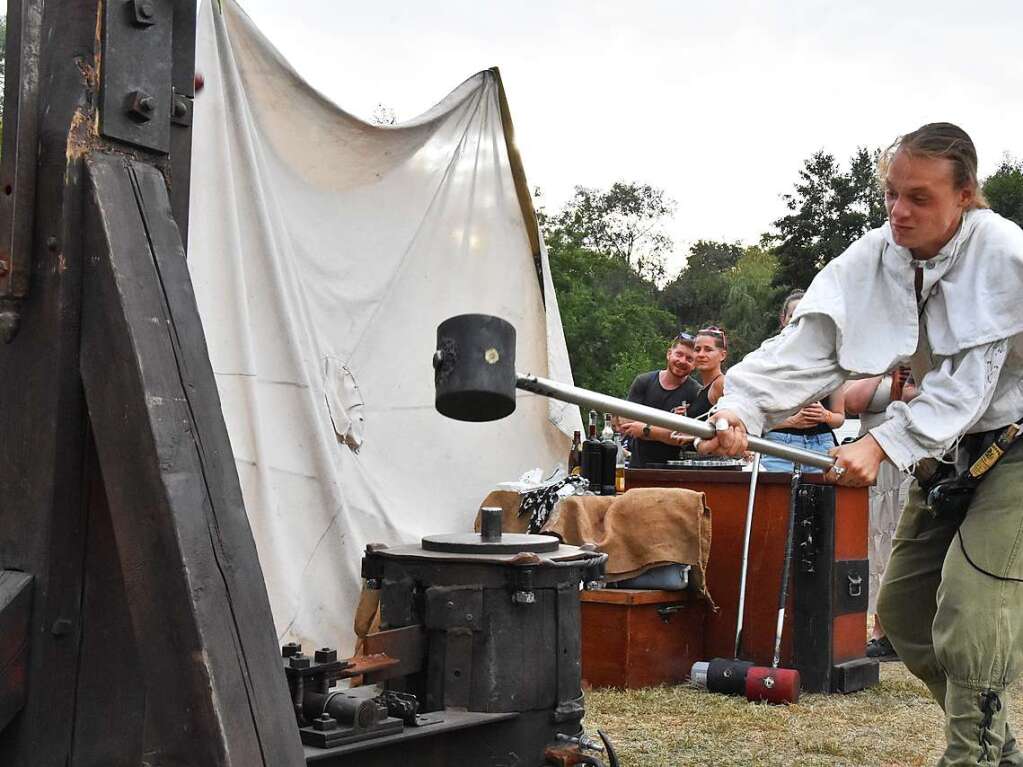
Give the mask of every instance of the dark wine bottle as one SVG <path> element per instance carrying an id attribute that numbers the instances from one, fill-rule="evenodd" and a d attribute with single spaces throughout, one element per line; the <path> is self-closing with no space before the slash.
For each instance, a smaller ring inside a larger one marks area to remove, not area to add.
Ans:
<path id="1" fill-rule="evenodd" d="M 596 494 L 601 494 L 603 447 L 597 436 L 597 411 L 591 410 L 589 414 L 588 435 L 582 446 L 581 465 L 581 474 L 589 481 L 589 489 Z"/>

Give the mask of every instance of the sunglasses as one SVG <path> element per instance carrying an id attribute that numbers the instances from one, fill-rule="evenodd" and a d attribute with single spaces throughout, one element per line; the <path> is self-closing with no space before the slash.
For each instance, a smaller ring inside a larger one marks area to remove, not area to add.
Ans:
<path id="1" fill-rule="evenodd" d="M 683 341 L 691 343 L 694 342 L 695 338 L 694 336 L 684 331 L 680 331 L 676 336 L 676 340 Z"/>
<path id="2" fill-rule="evenodd" d="M 721 339 L 723 344 L 727 345 L 727 338 L 725 332 L 721 329 L 715 326 L 704 328 L 699 330 L 696 335 L 708 335 L 712 337 L 717 337 Z"/>

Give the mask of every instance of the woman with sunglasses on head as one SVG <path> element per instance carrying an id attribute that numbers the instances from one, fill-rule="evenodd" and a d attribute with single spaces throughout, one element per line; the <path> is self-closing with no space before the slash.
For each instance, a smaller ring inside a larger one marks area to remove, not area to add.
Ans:
<path id="1" fill-rule="evenodd" d="M 699 330 L 694 338 L 693 346 L 695 367 L 699 374 L 702 385 L 694 400 L 690 404 L 687 416 L 697 418 L 706 414 L 720 398 L 724 388 L 724 377 L 722 366 L 727 356 L 727 339 L 724 331 L 715 326 Z"/>
<path id="2" fill-rule="evenodd" d="M 817 401 L 805 406 L 763 436 L 768 440 L 815 452 L 826 453 L 837 445 L 833 430 L 841 427 L 845 421 L 843 388 L 839 386 L 837 390 Z M 783 302 L 779 317 L 779 326 L 782 330 L 788 325 L 805 291 L 793 289 Z M 767 472 L 791 472 L 795 469 L 793 463 L 784 459 L 766 455 L 761 458 L 761 470 Z M 802 466 L 802 472 L 822 472 L 816 467 Z"/>

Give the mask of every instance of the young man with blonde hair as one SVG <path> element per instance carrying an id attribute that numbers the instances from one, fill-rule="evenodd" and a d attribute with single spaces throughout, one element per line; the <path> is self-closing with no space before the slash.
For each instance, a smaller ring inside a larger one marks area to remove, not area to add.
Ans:
<path id="1" fill-rule="evenodd" d="M 945 712 L 947 748 L 938 765 L 1023 765 L 1023 758 L 1007 725 L 1005 692 L 1023 668 L 1023 451 L 1018 440 L 976 485 L 966 510 L 926 504 L 927 468 L 954 461 L 953 476 L 974 461 L 995 436 L 1023 417 L 1023 230 L 987 208 L 978 186 L 976 150 L 970 137 L 954 124 L 932 123 L 899 138 L 887 152 L 882 168 L 889 222 L 859 239 L 819 273 L 798 306 L 793 323 L 730 371 L 716 417 L 724 429 L 700 451 L 734 456 L 746 450 L 746 431 L 758 434 L 846 380 L 879 375 L 908 360 L 919 388 L 912 402 L 892 402 L 883 421 L 857 441 L 833 450 L 839 471 L 830 473 L 841 485 L 864 486 L 873 483 L 884 460 L 905 471 L 918 469 L 895 535 L 892 554 L 880 591 L 878 610 L 893 646 L 910 670 L 926 684 Z"/>

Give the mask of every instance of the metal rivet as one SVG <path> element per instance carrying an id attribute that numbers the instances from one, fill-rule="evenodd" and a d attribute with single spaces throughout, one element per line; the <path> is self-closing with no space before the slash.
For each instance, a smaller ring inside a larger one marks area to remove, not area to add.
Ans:
<path id="1" fill-rule="evenodd" d="M 72 627 L 72 623 L 69 619 L 61 618 L 54 622 L 51 628 L 51 633 L 55 636 L 63 636 L 69 633 Z"/>
<path id="2" fill-rule="evenodd" d="M 47 249 L 51 252 L 56 253 L 59 249 L 59 240 L 54 236 L 50 236 L 47 240 Z"/>

